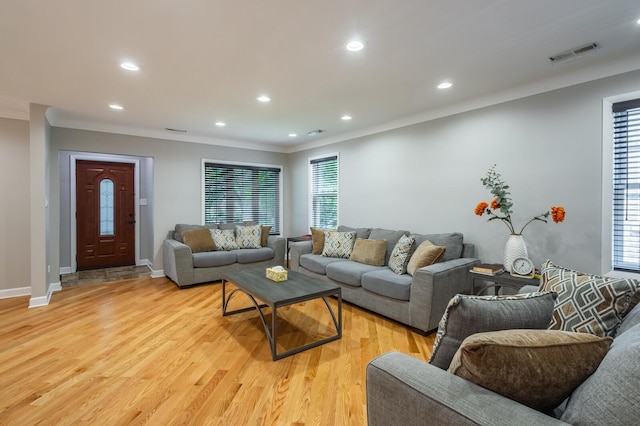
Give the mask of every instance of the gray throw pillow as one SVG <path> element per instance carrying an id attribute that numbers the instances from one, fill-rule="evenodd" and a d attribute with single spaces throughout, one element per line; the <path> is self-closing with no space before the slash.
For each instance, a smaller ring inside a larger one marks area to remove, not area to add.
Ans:
<path id="1" fill-rule="evenodd" d="M 476 333 L 513 329 L 547 329 L 552 317 L 556 293 L 536 292 L 531 293 L 511 295 L 487 296 L 456 295 L 450 301 L 440 322 L 429 363 L 445 370 L 449 368 L 452 359 L 465 338 Z"/>

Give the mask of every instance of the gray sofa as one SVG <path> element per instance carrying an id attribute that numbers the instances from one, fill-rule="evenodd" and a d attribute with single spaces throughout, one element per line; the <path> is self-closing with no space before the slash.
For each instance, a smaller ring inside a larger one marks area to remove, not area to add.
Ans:
<path id="1" fill-rule="evenodd" d="M 190 247 L 183 242 L 181 235 L 182 231 L 198 228 L 204 225 L 195 225 L 177 224 L 174 230 L 170 231 L 168 237 L 163 244 L 163 261 L 165 275 L 177 284 L 179 288 L 187 287 L 197 284 L 222 280 L 222 274 L 250 267 L 259 267 L 284 266 L 285 246 L 285 237 L 269 235 L 265 247 L 224 251 L 210 251 L 198 253 L 193 253 Z M 238 224 L 205 224 L 207 228 L 233 229 Z"/>
<path id="2" fill-rule="evenodd" d="M 388 267 L 389 255 L 401 235 L 411 235 L 408 231 L 389 230 L 378 228 L 355 228 L 340 226 L 337 231 L 356 231 L 358 238 L 386 239 L 387 247 L 385 266 L 372 266 L 352 261 L 345 258 L 326 257 L 319 254 L 312 254 L 312 241 L 290 243 L 290 256 L 289 265 L 292 270 L 335 283 L 341 286 L 343 300 L 410 326 L 416 331 L 425 334 L 436 329 L 449 300 L 457 293 L 467 293 L 471 291 L 467 272 L 480 260 L 475 258 L 475 245 L 463 242 L 463 235 L 459 233 L 435 234 L 413 234 L 416 238 L 413 250 L 427 239 L 437 246 L 446 246 L 446 250 L 440 262 L 417 269 L 413 276 L 406 274 L 397 275 Z"/>
<path id="3" fill-rule="evenodd" d="M 637 364 L 640 353 L 640 305 L 636 305 L 624 318 L 606 355 L 594 373 L 583 382 L 559 408 L 548 414 L 543 413 L 479 386 L 433 365 L 397 352 L 386 353 L 372 360 L 367 367 L 366 377 L 368 424 L 374 426 L 431 424 L 436 425 L 476 425 L 509 426 L 514 424 L 531 425 L 624 425 L 637 424 L 640 414 L 640 369 Z"/>

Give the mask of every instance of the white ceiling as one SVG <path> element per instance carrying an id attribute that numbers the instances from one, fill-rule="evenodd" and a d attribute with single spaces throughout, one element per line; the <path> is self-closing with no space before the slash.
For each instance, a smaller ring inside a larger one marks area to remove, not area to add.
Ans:
<path id="1" fill-rule="evenodd" d="M 636 0 L 412 0 L 138 0 L 123 1 L 71 0 L 3 0 L 0 5 L 0 116 L 28 119 L 29 102 L 51 106 L 49 118 L 53 125 L 264 149 L 285 152 L 316 144 L 327 143 L 470 108 L 640 68 L 640 3 Z M 595 41 L 602 47 L 578 59 L 553 66 L 547 57 Z M 353 37 L 365 42 L 365 49 L 354 54 L 343 47 Z M 125 72 L 118 65 L 125 60 L 136 62 L 141 68 L 137 73 Z M 257 102 L 256 96 L 266 93 L 273 99 L 268 105 Z M 435 86 L 446 79 L 455 85 L 446 91 Z M 172 134 L 164 128 L 185 129 L 187 134 Z M 123 104 L 123 111 L 110 110 L 109 103 Z M 309 130 L 324 129 L 320 136 L 307 136 Z M 220 119 L 228 124 L 222 129 L 213 124 Z M 354 116 L 350 122 L 340 120 L 345 113 Z"/>

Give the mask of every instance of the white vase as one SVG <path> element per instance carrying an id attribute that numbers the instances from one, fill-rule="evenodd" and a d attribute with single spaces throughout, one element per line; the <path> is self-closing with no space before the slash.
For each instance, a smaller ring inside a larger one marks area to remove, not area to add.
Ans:
<path id="1" fill-rule="evenodd" d="M 526 245 L 522 235 L 518 234 L 511 234 L 506 244 L 504 252 L 504 267 L 506 271 L 511 272 L 511 267 L 514 259 L 521 257 L 527 257 L 528 255 Z"/>

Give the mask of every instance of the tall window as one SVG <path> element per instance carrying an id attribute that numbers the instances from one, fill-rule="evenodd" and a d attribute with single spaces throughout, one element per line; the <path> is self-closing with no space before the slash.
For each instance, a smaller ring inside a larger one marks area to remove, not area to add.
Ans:
<path id="1" fill-rule="evenodd" d="M 338 155 L 333 155 L 320 158 L 310 159 L 310 210 L 311 226 L 315 227 L 336 229 L 338 220 Z"/>
<path id="2" fill-rule="evenodd" d="M 640 272 L 640 99 L 613 104 L 613 126 L 614 130 L 613 175 L 613 269 Z"/>
<path id="3" fill-rule="evenodd" d="M 205 161 L 203 166 L 204 198 L 204 215 L 205 223 L 221 223 L 251 221 L 264 225 L 272 225 L 270 234 L 280 234 L 281 202 L 280 204 L 281 168 L 241 164 L 214 163 Z"/>

